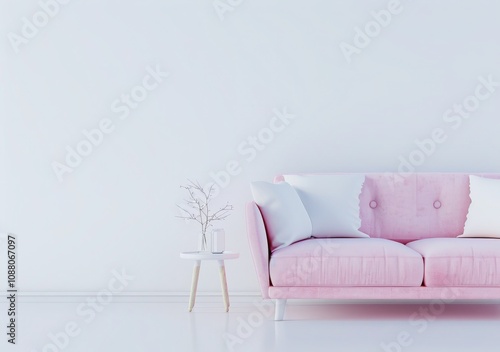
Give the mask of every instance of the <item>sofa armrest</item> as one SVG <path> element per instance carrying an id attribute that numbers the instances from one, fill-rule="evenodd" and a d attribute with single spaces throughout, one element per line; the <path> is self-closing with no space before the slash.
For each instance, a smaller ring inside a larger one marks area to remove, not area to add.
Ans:
<path id="1" fill-rule="evenodd" d="M 269 271 L 269 249 L 265 225 L 260 210 L 255 202 L 249 202 L 246 207 L 247 229 L 247 233 L 251 251 L 259 282 L 261 289 L 262 296 L 265 300 L 269 298 L 269 288 L 270 284 Z"/>

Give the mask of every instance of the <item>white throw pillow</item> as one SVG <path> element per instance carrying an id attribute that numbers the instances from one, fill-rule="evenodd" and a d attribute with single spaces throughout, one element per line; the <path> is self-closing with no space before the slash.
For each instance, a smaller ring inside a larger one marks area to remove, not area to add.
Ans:
<path id="1" fill-rule="evenodd" d="M 267 182 L 262 182 L 252 182 L 251 187 L 254 200 L 259 207 L 262 213 L 268 234 L 268 238 L 270 242 L 271 251 L 287 246 L 300 240 L 310 238 L 312 228 L 309 216 L 301 200 L 296 191 L 292 186 L 285 182 L 275 184 Z"/>
<path id="2" fill-rule="evenodd" d="M 479 176 L 469 175 L 470 185 L 470 193 L 471 203 L 469 207 L 463 234 L 457 237 L 487 237 L 500 238 L 500 180 L 484 178 Z"/>
<path id="3" fill-rule="evenodd" d="M 297 191 L 309 215 L 312 225 L 312 237 L 370 237 L 358 230 L 361 226 L 359 198 L 365 178 L 365 176 L 360 174 L 350 174 L 340 175 L 284 175 L 285 181 L 291 184 Z"/>

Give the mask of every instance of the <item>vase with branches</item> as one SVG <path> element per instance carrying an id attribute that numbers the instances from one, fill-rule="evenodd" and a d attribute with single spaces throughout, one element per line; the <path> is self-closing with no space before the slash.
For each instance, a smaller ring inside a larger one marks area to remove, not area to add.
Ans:
<path id="1" fill-rule="evenodd" d="M 180 209 L 182 215 L 176 217 L 190 221 L 194 221 L 201 225 L 201 239 L 200 250 L 204 251 L 208 250 L 206 232 L 213 222 L 225 220 L 233 209 L 233 206 L 227 202 L 225 205 L 214 211 L 210 208 L 214 195 L 214 187 L 213 183 L 207 190 L 197 181 L 188 180 L 188 185 L 181 185 L 180 187 L 188 192 L 189 196 L 184 200 L 185 204 L 181 205 L 177 204 L 178 209 Z"/>

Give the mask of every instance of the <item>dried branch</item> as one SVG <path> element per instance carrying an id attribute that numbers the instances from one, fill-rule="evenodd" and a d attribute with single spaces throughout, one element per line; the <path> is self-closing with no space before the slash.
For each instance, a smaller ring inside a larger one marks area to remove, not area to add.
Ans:
<path id="1" fill-rule="evenodd" d="M 212 213 L 210 210 L 210 203 L 213 197 L 214 189 L 214 184 L 211 184 L 207 191 L 205 190 L 201 184 L 197 181 L 188 180 L 188 185 L 181 185 L 180 187 L 188 192 L 189 196 L 185 201 L 186 207 L 179 205 L 176 206 L 181 210 L 183 215 L 177 216 L 175 217 L 198 222 L 201 226 L 202 233 L 204 237 L 208 228 L 212 226 L 212 222 L 224 220 L 228 217 L 233 209 L 233 206 L 228 203 L 223 207 Z M 186 209 L 187 206 L 191 210 Z"/>

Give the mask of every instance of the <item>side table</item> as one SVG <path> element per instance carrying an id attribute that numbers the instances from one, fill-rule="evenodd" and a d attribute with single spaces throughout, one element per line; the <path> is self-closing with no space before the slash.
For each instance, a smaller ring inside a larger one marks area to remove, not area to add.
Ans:
<path id="1" fill-rule="evenodd" d="M 194 260 L 194 265 L 188 310 L 191 312 L 195 304 L 195 302 L 197 287 L 199 274 L 202 260 L 217 260 L 219 265 L 219 270 L 222 289 L 225 308 L 227 313 L 230 307 L 228 292 L 224 260 L 235 259 L 239 257 L 239 253 L 229 251 L 225 251 L 222 253 L 216 253 L 196 251 L 194 252 L 180 252 L 180 258 Z"/>

